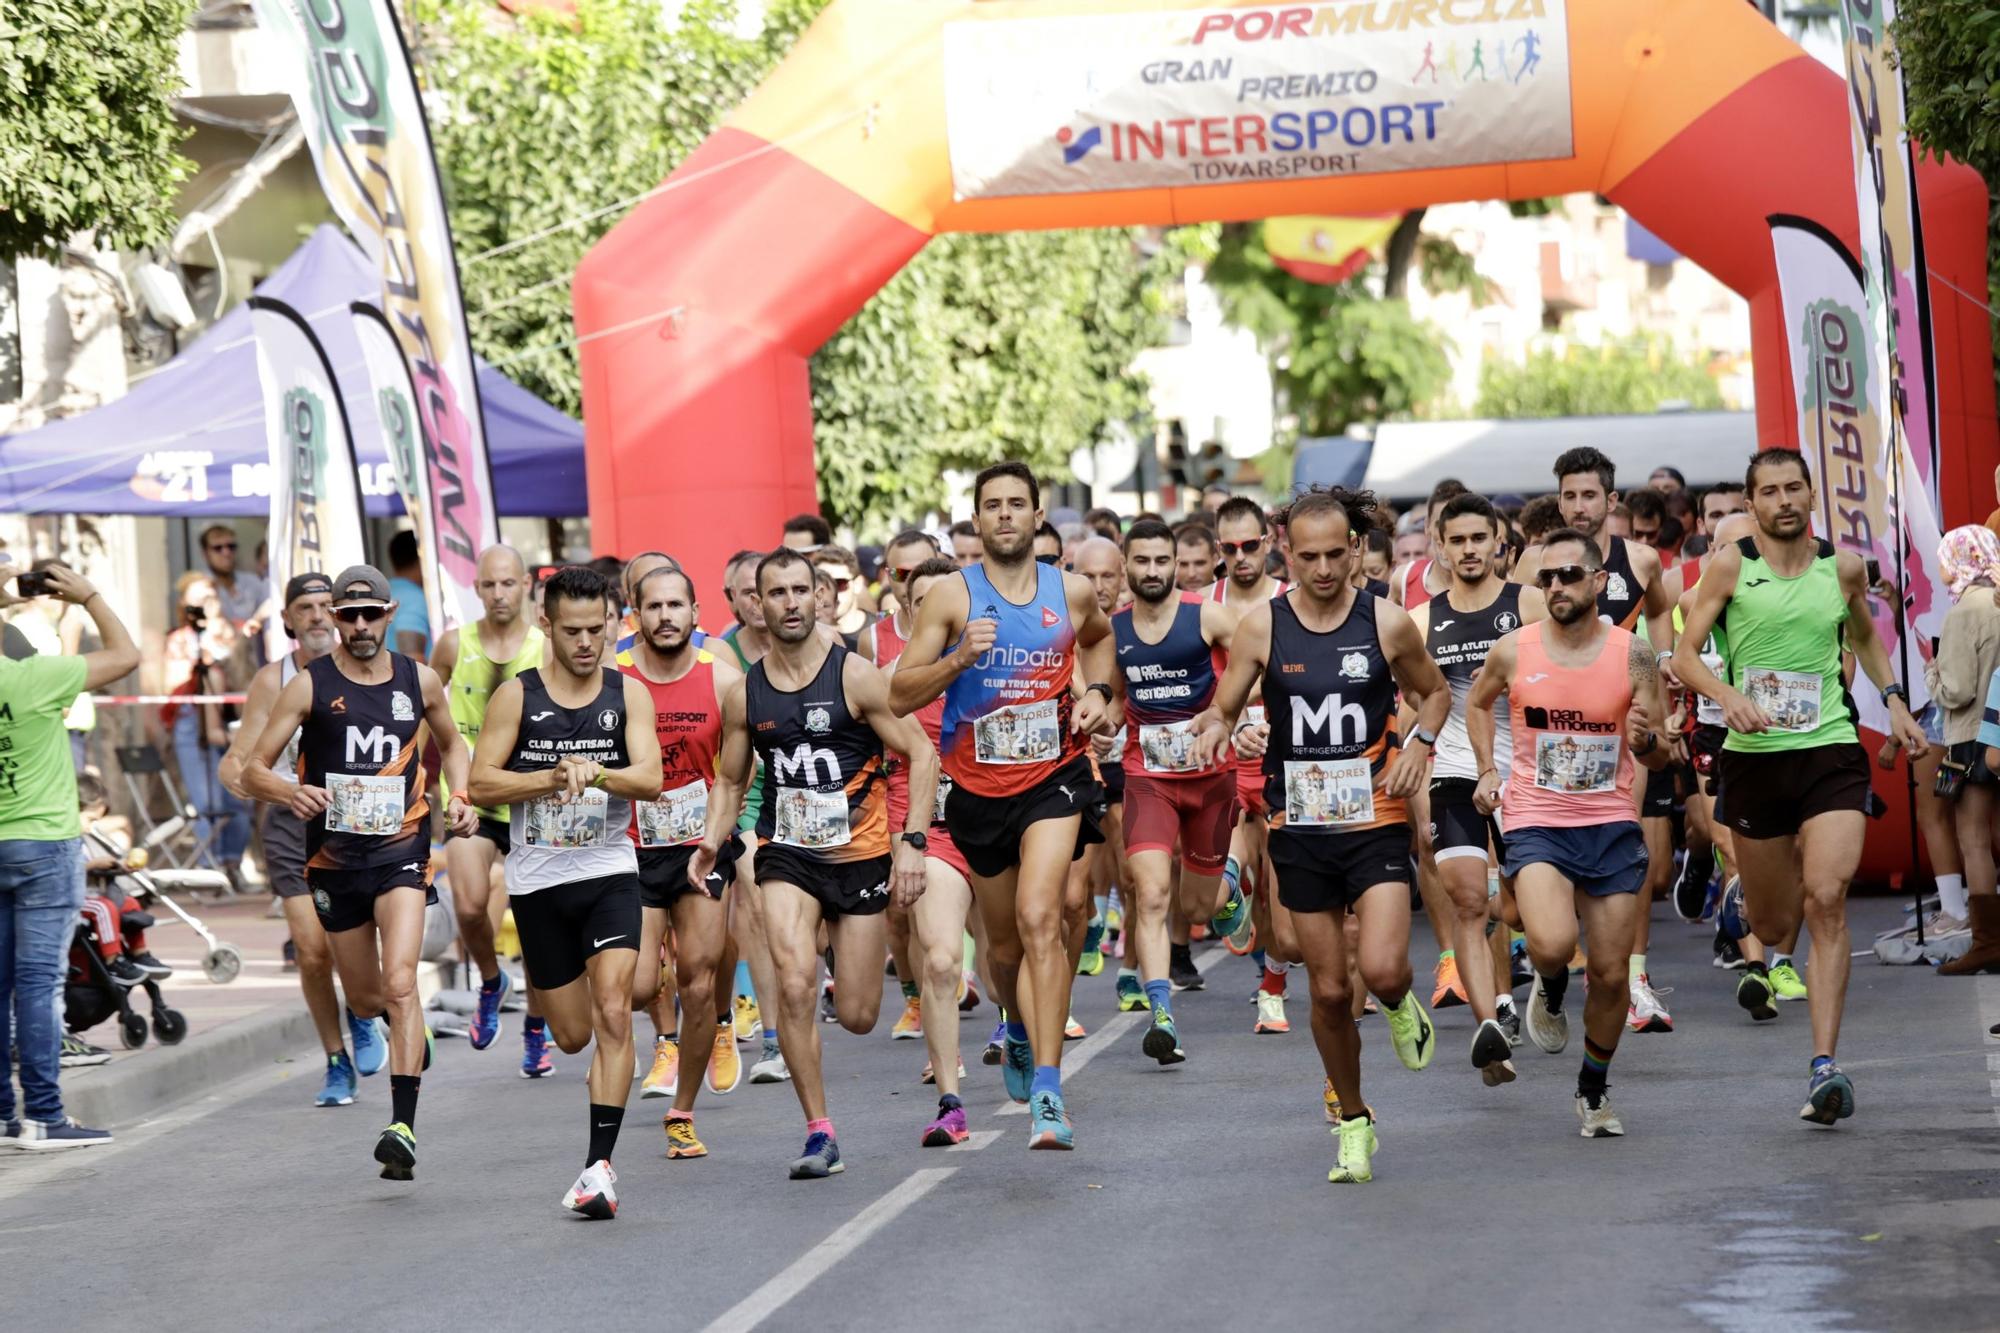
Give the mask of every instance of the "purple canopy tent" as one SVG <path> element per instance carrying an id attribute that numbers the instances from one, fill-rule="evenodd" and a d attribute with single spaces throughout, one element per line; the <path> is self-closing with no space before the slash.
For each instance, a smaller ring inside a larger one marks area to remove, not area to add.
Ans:
<path id="1" fill-rule="evenodd" d="M 248 306 L 234 307 L 164 367 L 137 382 L 125 396 L 91 411 L 0 440 L 0 512 L 134 514 L 190 518 L 261 516 L 268 512 L 268 448 Z M 307 316 L 339 376 L 353 429 L 367 512 L 375 518 L 402 514 L 348 307 L 355 300 L 379 300 L 380 275 L 336 228 L 324 224 L 256 290 L 284 301 Z M 569 517 L 587 514 L 582 427 L 481 361 L 476 364 L 500 515 Z"/>

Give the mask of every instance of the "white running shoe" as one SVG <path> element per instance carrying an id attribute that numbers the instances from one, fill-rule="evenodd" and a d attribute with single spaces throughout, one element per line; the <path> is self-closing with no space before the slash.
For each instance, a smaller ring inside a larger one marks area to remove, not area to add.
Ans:
<path id="1" fill-rule="evenodd" d="M 614 1188 L 616 1175 L 608 1160 L 599 1160 L 586 1168 L 564 1197 L 563 1207 L 585 1217 L 600 1220 L 610 1220 L 616 1216 L 617 1202 Z"/>
<path id="2" fill-rule="evenodd" d="M 1611 1105 L 1607 1090 L 1593 1100 L 1580 1090 L 1575 1096 L 1575 1106 L 1581 1126 L 1581 1136 L 1587 1138 L 1622 1137 L 1625 1129 Z"/>
<path id="3" fill-rule="evenodd" d="M 1547 1006 L 1543 979 L 1537 972 L 1532 983 L 1531 993 L 1524 1006 L 1524 1021 L 1528 1037 L 1546 1054 L 1559 1054 L 1566 1048 L 1569 1032 L 1568 1016 L 1563 1012 L 1550 1013 Z"/>
<path id="4" fill-rule="evenodd" d="M 1635 973 L 1630 977 L 1629 988 L 1628 1028 L 1635 1033 L 1669 1032 L 1673 1030 L 1672 1019 L 1645 975 Z"/>
<path id="5" fill-rule="evenodd" d="M 754 1063 L 750 1069 L 749 1079 L 752 1084 L 767 1084 L 790 1081 L 791 1076 L 782 1053 L 774 1050 L 769 1056 Z"/>

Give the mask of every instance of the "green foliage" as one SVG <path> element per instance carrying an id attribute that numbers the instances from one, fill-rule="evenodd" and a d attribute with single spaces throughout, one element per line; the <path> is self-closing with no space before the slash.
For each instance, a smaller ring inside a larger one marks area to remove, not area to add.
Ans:
<path id="1" fill-rule="evenodd" d="M 1432 295 L 1463 291 L 1468 293 L 1475 307 L 1487 304 L 1490 296 L 1489 284 L 1477 270 L 1474 258 L 1449 238 L 1425 234 L 1417 242 L 1417 259 L 1425 288 Z"/>
<path id="2" fill-rule="evenodd" d="M 44 0 L 21 5 L 0 2 L 0 258 L 53 253 L 80 231 L 94 229 L 99 245 L 138 248 L 165 239 L 175 226 L 174 192 L 193 166 L 175 150 L 185 133 L 172 112 L 171 99 L 179 90 L 178 43 L 192 0 Z"/>
<path id="3" fill-rule="evenodd" d="M 1676 358 L 1669 344 L 1640 339 L 1560 352 L 1545 349 L 1534 352 L 1523 366 L 1490 360 L 1482 367 L 1475 416 L 1495 418 L 1526 418 L 1636 414 L 1654 412 L 1664 403 L 1683 403 L 1697 410 L 1719 410 L 1724 406 L 1719 388 L 1700 363 Z"/>
<path id="4" fill-rule="evenodd" d="M 1450 371 L 1442 331 L 1414 319 L 1405 302 L 1374 299 L 1360 278 L 1338 285 L 1311 284 L 1281 270 L 1265 251 L 1259 225 L 1232 224 L 1223 228 L 1206 277 L 1217 290 L 1226 318 L 1256 334 L 1272 359 L 1274 379 L 1287 411 L 1296 417 L 1298 433 L 1309 437 L 1341 433 L 1349 423 L 1409 416 L 1426 407 L 1448 383 Z"/>

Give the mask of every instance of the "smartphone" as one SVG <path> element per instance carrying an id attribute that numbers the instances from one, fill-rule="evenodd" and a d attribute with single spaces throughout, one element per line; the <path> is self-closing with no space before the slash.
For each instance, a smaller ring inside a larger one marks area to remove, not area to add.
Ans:
<path id="1" fill-rule="evenodd" d="M 1881 572 L 1879 560 L 1875 558 L 1868 558 L 1865 562 L 1866 577 L 1868 585 L 1872 587 L 1881 581 Z"/>
<path id="2" fill-rule="evenodd" d="M 39 572 L 23 572 L 16 578 L 16 585 L 19 596 L 25 598 L 47 596 L 53 592 L 53 580 L 49 571 L 44 570 Z"/>

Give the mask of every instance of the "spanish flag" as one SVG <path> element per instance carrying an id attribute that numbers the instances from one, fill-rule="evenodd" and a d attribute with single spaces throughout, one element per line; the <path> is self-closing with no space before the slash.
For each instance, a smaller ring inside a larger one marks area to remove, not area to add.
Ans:
<path id="1" fill-rule="evenodd" d="M 1263 237 L 1268 252 L 1279 268 L 1304 281 L 1329 285 L 1340 283 L 1360 272 L 1393 232 L 1400 221 L 1400 213 L 1351 216 L 1301 216 L 1269 218 L 1263 223 Z"/>

